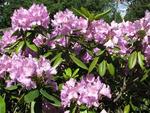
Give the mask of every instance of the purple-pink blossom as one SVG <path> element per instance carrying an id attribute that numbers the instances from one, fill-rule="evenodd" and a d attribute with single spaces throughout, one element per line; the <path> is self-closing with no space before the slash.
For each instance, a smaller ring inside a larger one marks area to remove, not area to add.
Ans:
<path id="1" fill-rule="evenodd" d="M 0 41 L 0 45 L 1 49 L 3 49 L 9 45 L 15 42 L 16 42 L 17 38 L 16 40 L 17 36 L 12 36 L 14 32 L 13 30 L 8 30 L 10 31 L 5 31 L 3 37 L 2 35 L 2 39 Z"/>
<path id="2" fill-rule="evenodd" d="M 4 55 L 0 58 L 0 77 L 3 78 L 5 73 L 5 72 L 9 73 L 10 80 L 7 80 L 8 86 L 12 85 L 11 84 L 11 83 L 16 82 L 20 83 L 27 88 L 36 88 L 37 86 L 36 80 L 35 82 L 33 79 L 33 77 L 42 78 L 44 78 L 43 81 L 45 84 L 51 84 L 52 76 L 53 75 L 57 73 L 56 69 L 52 67 L 51 68 L 50 61 L 45 59 L 44 57 L 40 57 L 39 60 L 33 58 L 30 54 L 29 57 L 25 57 L 20 54 L 17 55 L 15 54 L 11 57 Z M 54 84 L 53 82 L 52 84 Z"/>
<path id="3" fill-rule="evenodd" d="M 98 107 L 100 103 L 99 104 L 99 100 L 100 100 L 102 96 L 107 96 L 105 97 L 111 98 L 111 94 L 110 87 L 107 85 L 101 82 L 99 77 L 94 77 L 94 75 L 90 74 L 92 75 L 87 75 L 87 76 L 82 78 L 82 80 L 78 82 L 75 80 L 71 78 L 71 79 L 64 84 L 62 89 L 61 92 L 61 97 L 62 105 L 65 107 L 70 106 L 71 102 L 77 102 L 78 106 L 79 105 L 85 104 L 87 107 L 91 107 L 93 106 Z"/>
<path id="4" fill-rule="evenodd" d="M 32 26 L 36 25 L 43 26 L 45 28 L 47 28 L 49 24 L 50 20 L 49 19 L 49 14 L 46 7 L 42 4 L 39 5 L 33 4 L 28 10 L 21 7 L 20 9 L 14 11 L 13 16 L 11 18 L 12 28 L 15 30 L 21 29 L 25 30 L 29 30 L 33 27 Z"/>

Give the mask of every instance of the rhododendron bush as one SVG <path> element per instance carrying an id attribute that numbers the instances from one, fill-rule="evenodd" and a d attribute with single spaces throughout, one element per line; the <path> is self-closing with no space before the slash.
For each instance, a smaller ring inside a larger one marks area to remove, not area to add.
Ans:
<path id="1" fill-rule="evenodd" d="M 119 23 L 113 21 L 110 23 L 105 22 L 102 18 L 105 14 L 109 13 L 109 10 L 100 14 L 94 14 L 83 8 L 79 10 L 73 8 L 73 11 L 66 9 L 67 10 L 57 12 L 54 16 L 50 18 L 46 7 L 42 4 L 33 4 L 29 9 L 21 8 L 13 12 L 11 19 L 11 23 L 12 25 L 11 30 L 5 32 L 0 41 L 0 50 L 1 54 L 0 59 L 0 113 L 29 113 L 27 112 L 36 113 L 100 113 L 111 113 L 148 112 L 150 103 L 150 85 L 149 81 L 150 67 L 150 12 L 146 11 L 145 16 L 139 20 L 132 22 L 128 21 Z"/>

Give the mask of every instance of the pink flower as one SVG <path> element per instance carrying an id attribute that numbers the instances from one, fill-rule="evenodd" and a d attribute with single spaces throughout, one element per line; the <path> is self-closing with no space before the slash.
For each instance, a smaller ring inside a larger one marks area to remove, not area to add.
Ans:
<path id="1" fill-rule="evenodd" d="M 30 26 L 37 25 L 45 27 L 43 28 L 48 28 L 49 22 L 50 22 L 49 15 L 49 14 L 46 7 L 42 4 L 38 5 L 40 4 L 34 4 L 29 8 L 28 12 L 29 11 L 31 17 L 31 21 Z"/>
<path id="2" fill-rule="evenodd" d="M 72 101 L 77 102 L 78 105 L 84 104 L 89 107 L 96 106 L 94 107 L 98 107 L 100 103 L 99 104 L 99 99 L 100 101 L 102 95 L 107 97 L 110 98 L 111 98 L 111 94 L 109 86 L 106 87 L 106 85 L 100 81 L 99 77 L 95 78 L 94 75 L 87 75 L 86 77 L 82 78 L 83 79 L 79 82 L 78 82 L 73 79 L 71 79 L 65 83 L 62 89 L 61 94 L 62 105 L 65 107 L 69 107 Z"/>
<path id="3" fill-rule="evenodd" d="M 2 39 L 0 41 L 1 50 L 3 47 L 3 49 L 9 45 L 15 42 L 16 42 L 17 38 L 16 40 L 17 36 L 12 36 L 14 32 L 15 31 L 11 30 L 9 31 L 5 31 L 3 37 L 2 35 Z"/>
<path id="4" fill-rule="evenodd" d="M 12 17 L 11 18 L 12 27 L 14 30 L 21 29 L 26 30 L 30 30 L 33 25 L 37 25 L 42 26 L 45 28 L 47 28 L 49 23 L 49 15 L 47 9 L 43 4 L 39 5 L 33 4 L 28 10 L 23 8 L 21 8 L 17 10 L 15 10 Z"/>

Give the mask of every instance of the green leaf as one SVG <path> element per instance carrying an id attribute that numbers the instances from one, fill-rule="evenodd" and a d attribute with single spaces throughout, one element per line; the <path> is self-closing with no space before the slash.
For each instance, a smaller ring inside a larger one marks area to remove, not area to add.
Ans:
<path id="1" fill-rule="evenodd" d="M 78 72 L 79 70 L 79 68 L 78 68 L 73 72 L 72 77 L 74 78 Z"/>
<path id="2" fill-rule="evenodd" d="M 102 13 L 98 14 L 94 17 L 96 21 L 97 20 L 98 20 L 102 17 L 107 14 L 112 10 L 110 9 L 108 9 L 108 10 Z"/>
<path id="3" fill-rule="evenodd" d="M 79 112 L 81 113 L 88 113 L 88 111 L 86 110 L 82 111 Z"/>
<path id="4" fill-rule="evenodd" d="M 104 76 L 106 72 L 106 61 L 104 60 L 99 64 L 98 69 L 98 71 L 100 76 Z"/>
<path id="5" fill-rule="evenodd" d="M 31 103 L 31 113 L 35 113 L 34 109 L 35 105 L 36 102 L 34 101 L 32 102 Z"/>
<path id="6" fill-rule="evenodd" d="M 141 52 L 138 52 L 138 63 L 143 70 L 144 68 L 144 54 L 143 56 Z"/>
<path id="7" fill-rule="evenodd" d="M 67 74 L 70 78 L 72 74 L 72 70 L 69 68 L 65 69 L 66 76 Z"/>
<path id="8" fill-rule="evenodd" d="M 40 88 L 40 93 L 46 98 L 52 102 L 51 104 L 55 106 L 60 107 L 61 105 L 60 101 L 58 99 L 51 95 L 46 92 L 45 90 L 41 89 Z"/>
<path id="9" fill-rule="evenodd" d="M 149 76 L 150 68 L 148 71 L 147 69 L 145 73 L 140 81 L 141 82 L 142 82 L 148 78 Z"/>
<path id="10" fill-rule="evenodd" d="M 89 111 L 87 112 L 89 113 L 96 113 L 96 112 L 91 110 Z"/>
<path id="11" fill-rule="evenodd" d="M 35 44 L 31 44 L 27 41 L 26 40 L 27 47 L 28 47 L 35 52 L 39 51 L 38 50 L 37 46 Z"/>
<path id="12" fill-rule="evenodd" d="M 88 70 L 87 66 L 80 60 L 73 55 L 70 55 L 70 57 L 73 61 L 75 63 L 80 67 L 84 69 Z"/>
<path id="13" fill-rule="evenodd" d="M 58 53 L 52 60 L 51 58 L 51 62 L 55 61 L 58 57 L 61 57 L 62 53 L 61 51 L 60 53 Z"/>
<path id="14" fill-rule="evenodd" d="M 78 14 L 80 16 L 85 17 L 83 18 L 87 19 L 86 15 L 81 12 L 82 11 L 75 9 L 77 8 L 72 8 L 74 12 Z"/>
<path id="15" fill-rule="evenodd" d="M 107 63 L 107 68 L 110 74 L 113 75 L 115 74 L 115 68 L 113 64 L 111 63 Z"/>
<path id="16" fill-rule="evenodd" d="M 130 111 L 130 105 L 129 104 L 125 106 L 124 109 L 124 113 L 129 113 Z"/>
<path id="17" fill-rule="evenodd" d="M 5 89 L 10 91 L 15 90 L 18 88 L 18 85 L 12 85 L 14 86 L 6 87 Z"/>
<path id="18" fill-rule="evenodd" d="M 90 12 L 86 9 L 83 7 L 81 7 L 81 11 L 83 15 L 84 14 L 88 19 L 91 15 Z"/>
<path id="19" fill-rule="evenodd" d="M 49 51 L 43 55 L 46 59 L 48 57 L 53 53 Z"/>
<path id="20" fill-rule="evenodd" d="M 135 68 L 133 67 L 136 65 L 137 61 L 137 52 L 135 51 L 129 56 L 128 63 L 129 69 Z"/>
<path id="21" fill-rule="evenodd" d="M 0 94 L 0 113 L 6 113 L 6 105 L 5 101 Z"/>
<path id="22" fill-rule="evenodd" d="M 16 53 L 19 53 L 23 47 L 25 43 L 24 41 L 20 41 L 17 46 L 16 49 Z"/>
<path id="23" fill-rule="evenodd" d="M 24 96 L 24 101 L 27 103 L 29 103 L 33 101 L 37 98 L 38 98 L 39 94 L 39 91 L 37 90 L 33 90 L 31 91 Z"/>
<path id="24" fill-rule="evenodd" d="M 97 63 L 99 59 L 99 57 L 95 57 L 90 65 L 89 70 L 88 68 L 88 73 L 89 73 L 93 70 Z"/>
<path id="25" fill-rule="evenodd" d="M 95 54 L 98 56 L 102 55 L 105 51 L 105 48 L 104 50 L 100 50 Z"/>
<path id="26" fill-rule="evenodd" d="M 64 60 L 60 57 L 58 57 L 54 62 L 53 67 L 55 68 L 58 67 L 62 62 Z"/>

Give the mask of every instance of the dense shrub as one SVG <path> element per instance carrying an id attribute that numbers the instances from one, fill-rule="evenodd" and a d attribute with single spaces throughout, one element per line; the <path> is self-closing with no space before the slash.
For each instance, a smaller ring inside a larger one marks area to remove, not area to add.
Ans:
<path id="1" fill-rule="evenodd" d="M 145 113 L 149 112 L 150 98 L 150 84 L 149 80 L 150 68 L 150 12 L 146 12 L 144 17 L 133 22 L 128 21 L 119 23 L 112 21 L 110 24 L 100 18 L 108 14 L 109 10 L 103 13 L 97 14 L 91 12 L 82 7 L 80 10 L 74 9 L 74 12 L 81 16 L 76 16 L 73 12 L 67 9 L 66 10 L 57 12 L 52 18 L 50 18 L 46 7 L 42 4 L 38 5 L 34 4 L 28 8 L 20 8 L 14 12 L 11 18 L 11 30 L 5 32 L 0 41 L 0 50 L 1 54 L 0 61 L 0 113 L 20 113 L 24 112 L 39 113 L 63 112 L 68 113 L 99 113 L 97 112 L 106 113 L 118 113 L 141 112 Z"/>
<path id="2" fill-rule="evenodd" d="M 104 10 L 109 8 L 113 8 L 114 11 L 113 5 L 109 3 L 113 3 L 112 2 L 111 0 L 93 0 L 95 1 L 91 0 L 3 0 L 0 5 L 0 28 L 5 28 L 10 26 L 10 15 L 11 17 L 13 12 L 16 8 L 17 9 L 22 6 L 23 7 L 28 8 L 34 3 L 43 3 L 46 7 L 47 5 L 47 8 L 51 15 L 55 14 L 56 12 L 60 10 L 65 10 L 63 9 L 67 8 L 71 9 L 72 7 L 77 8 L 84 7 L 91 11 L 96 12 L 100 12 Z"/>

